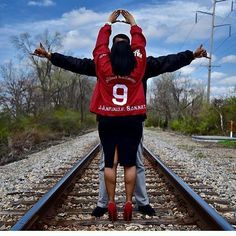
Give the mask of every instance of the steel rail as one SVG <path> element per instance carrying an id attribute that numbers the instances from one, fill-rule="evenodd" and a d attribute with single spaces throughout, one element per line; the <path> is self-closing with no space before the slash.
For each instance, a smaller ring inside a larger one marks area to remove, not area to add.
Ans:
<path id="1" fill-rule="evenodd" d="M 228 222 L 211 207 L 196 193 L 179 177 L 171 170 L 166 166 L 163 163 L 160 159 L 144 146 L 144 152 L 147 156 L 168 179 L 171 183 L 178 191 L 184 198 L 189 205 L 194 209 L 196 214 L 198 214 L 199 218 L 206 228 L 208 230 L 217 230 L 230 231 L 234 231 L 234 229 L 232 225 Z"/>
<path id="2" fill-rule="evenodd" d="M 71 169 L 68 173 L 66 173 L 64 177 L 38 201 L 14 226 L 10 229 L 11 231 L 28 230 L 33 228 L 33 225 L 39 217 L 49 210 L 54 203 L 58 200 L 74 181 L 78 175 L 81 169 L 84 169 L 95 156 L 98 152 L 99 150 L 100 144 L 97 144 L 88 154 L 79 160 L 77 162 Z"/>
<path id="3" fill-rule="evenodd" d="M 195 212 L 198 217 L 196 221 L 201 222 L 200 226 L 204 225 L 204 229 L 211 230 L 216 230 L 233 231 L 234 229 L 229 223 L 212 208 L 197 194 L 179 177 L 176 174 L 163 164 L 159 158 L 151 153 L 145 146 L 144 149 L 144 153 L 154 164 L 163 174 L 173 186 L 182 195 L 185 200 Z M 52 207 L 66 192 L 75 181 L 76 177 L 81 173 L 79 170 L 86 168 L 90 162 L 99 150 L 99 144 L 97 144 L 89 153 L 76 163 L 66 175 L 50 190 L 23 216 L 11 229 L 11 231 L 24 230 L 28 230 L 37 229 L 37 221 L 47 213 Z"/>

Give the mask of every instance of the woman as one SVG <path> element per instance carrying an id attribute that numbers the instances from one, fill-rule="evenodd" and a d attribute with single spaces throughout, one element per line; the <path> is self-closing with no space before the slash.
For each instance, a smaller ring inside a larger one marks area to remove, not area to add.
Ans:
<path id="1" fill-rule="evenodd" d="M 123 216 L 126 221 L 130 221 L 132 217 L 132 198 L 134 190 L 136 178 L 136 165 L 135 167 L 137 149 L 142 136 L 142 123 L 145 117 L 146 109 L 145 98 L 142 83 L 142 78 L 145 72 L 146 60 L 146 55 L 145 48 L 146 42 L 141 29 L 137 26 L 133 17 L 128 11 L 122 10 L 116 10 L 110 16 L 107 23 L 100 29 L 93 55 L 96 68 L 97 82 L 90 105 L 90 111 L 97 114 L 98 125 L 98 129 L 105 156 L 105 164 L 104 177 L 109 200 L 108 207 L 109 218 L 114 222 L 117 218 L 117 211 L 115 201 L 116 173 L 118 163 L 124 167 L 124 174 L 126 197 Z M 131 25 L 131 46 L 128 37 L 124 38 L 113 44 L 111 50 L 108 48 L 111 31 L 111 26 L 116 20 L 120 13 L 123 15 L 127 23 Z"/>

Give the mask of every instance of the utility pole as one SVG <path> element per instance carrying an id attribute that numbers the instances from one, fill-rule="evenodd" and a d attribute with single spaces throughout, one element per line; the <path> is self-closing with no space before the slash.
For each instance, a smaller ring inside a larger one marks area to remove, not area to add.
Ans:
<path id="1" fill-rule="evenodd" d="M 207 103 L 211 102 L 210 101 L 210 92 L 211 80 L 212 64 L 212 57 L 213 47 L 214 39 L 213 41 L 214 35 L 215 19 L 215 12 L 216 4 L 217 0 L 214 0 L 213 6 L 212 19 L 211 33 L 210 44 L 210 56 L 208 66 L 208 76 L 207 93 Z M 222 1 L 226 1 L 224 0 L 219 0 Z"/>
<path id="2" fill-rule="evenodd" d="M 211 31 L 210 44 L 210 56 L 208 66 L 208 76 L 207 93 L 207 103 L 211 102 L 210 101 L 210 95 L 211 81 L 212 63 L 213 44 L 214 42 L 214 28 L 224 26 L 229 26 L 229 38 L 231 35 L 231 25 L 229 24 L 215 25 L 215 15 L 216 3 L 222 2 L 227 0 L 214 0 L 213 5 L 213 9 L 211 13 L 207 12 L 199 11 L 196 12 L 195 23 L 197 23 L 197 13 L 201 13 L 211 15 L 212 17 Z M 231 8 L 231 12 L 233 9 L 233 3 L 232 1 Z"/>

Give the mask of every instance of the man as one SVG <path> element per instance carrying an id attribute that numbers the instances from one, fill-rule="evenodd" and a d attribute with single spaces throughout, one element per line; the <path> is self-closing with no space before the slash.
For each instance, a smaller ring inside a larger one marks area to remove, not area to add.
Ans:
<path id="1" fill-rule="evenodd" d="M 156 57 L 148 56 L 147 61 L 146 68 L 144 76 L 142 80 L 144 88 L 145 94 L 147 90 L 147 80 L 152 77 L 154 77 L 167 72 L 172 72 L 177 70 L 185 66 L 190 64 L 194 59 L 203 57 L 207 57 L 207 53 L 205 49 L 201 46 L 193 52 L 188 50 L 175 54 L 171 54 L 166 56 Z M 40 43 L 40 47 L 36 49 L 33 55 L 35 55 L 48 58 L 52 63 L 54 65 L 73 72 L 83 75 L 92 76 L 96 76 L 95 69 L 95 65 L 92 59 L 85 58 L 81 59 L 63 55 L 58 53 L 50 53 L 45 50 Z M 155 210 L 150 206 L 148 197 L 146 189 L 145 176 L 145 170 L 142 159 L 142 142 L 141 142 L 138 149 L 136 161 L 137 174 L 135 192 L 135 198 L 138 209 L 141 213 L 151 216 L 155 215 Z M 107 212 L 107 204 L 108 200 L 104 180 L 104 154 L 102 154 L 101 159 L 99 166 L 99 198 L 97 203 L 97 207 L 93 210 L 92 215 L 96 217 L 99 217 L 103 215 Z M 113 44 L 117 42 L 122 40 L 126 40 L 129 42 L 128 36 L 123 34 L 117 34 L 113 39 Z"/>

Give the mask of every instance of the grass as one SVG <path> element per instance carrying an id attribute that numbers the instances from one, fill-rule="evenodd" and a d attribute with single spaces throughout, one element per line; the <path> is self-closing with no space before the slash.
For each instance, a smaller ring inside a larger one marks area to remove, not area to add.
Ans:
<path id="1" fill-rule="evenodd" d="M 197 159 L 202 159 L 207 157 L 201 152 L 197 152 L 199 153 L 195 153 L 197 154 L 195 155 Z"/>
<path id="2" fill-rule="evenodd" d="M 195 146 L 187 145 L 177 145 L 178 148 L 191 152 L 196 148 Z"/>
<path id="3" fill-rule="evenodd" d="M 220 141 L 217 143 L 225 147 L 230 148 L 235 148 L 236 150 L 236 141 L 235 141 L 223 140 L 225 141 Z"/>

